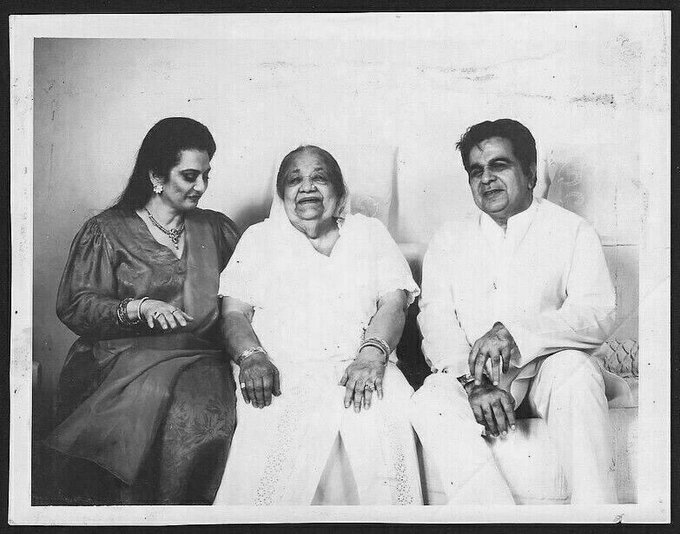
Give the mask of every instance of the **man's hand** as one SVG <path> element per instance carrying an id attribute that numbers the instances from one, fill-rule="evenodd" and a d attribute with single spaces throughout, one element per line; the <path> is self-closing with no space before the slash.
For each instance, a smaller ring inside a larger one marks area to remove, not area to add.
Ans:
<path id="1" fill-rule="evenodd" d="M 253 407 L 259 408 L 263 408 L 270 405 L 272 401 L 272 395 L 277 396 L 281 395 L 280 387 L 279 372 L 275 365 L 271 361 L 265 353 L 256 353 L 244 360 L 240 367 L 239 380 L 243 397 L 246 403 L 252 403 Z"/>
<path id="2" fill-rule="evenodd" d="M 476 385 L 481 385 L 482 381 L 484 368 L 487 360 L 490 359 L 492 363 L 492 376 L 488 377 L 493 381 L 493 385 L 498 385 L 500 381 L 501 372 L 507 372 L 511 356 L 514 351 L 518 351 L 517 346 L 512 336 L 502 323 L 496 322 L 491 329 L 474 343 L 470 352 L 468 361 L 469 365 L 470 374 L 474 375 Z"/>
<path id="3" fill-rule="evenodd" d="M 507 392 L 486 382 L 481 385 L 471 384 L 465 388 L 468 392 L 468 399 L 476 420 L 480 425 L 484 425 L 487 433 L 496 438 L 499 433 L 506 435 L 509 428 L 515 430 L 514 398 Z"/>

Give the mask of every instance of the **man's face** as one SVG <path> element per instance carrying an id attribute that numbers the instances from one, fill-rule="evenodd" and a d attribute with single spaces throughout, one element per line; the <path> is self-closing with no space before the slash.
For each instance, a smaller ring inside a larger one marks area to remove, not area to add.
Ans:
<path id="1" fill-rule="evenodd" d="M 531 174 L 527 175 L 523 170 L 519 160 L 515 157 L 510 140 L 499 137 L 491 137 L 474 146 L 470 151 L 468 169 L 469 183 L 476 205 L 500 224 L 505 225 L 508 218 L 527 209 L 531 205 L 533 187 L 535 183 L 535 165 L 530 169 Z"/>

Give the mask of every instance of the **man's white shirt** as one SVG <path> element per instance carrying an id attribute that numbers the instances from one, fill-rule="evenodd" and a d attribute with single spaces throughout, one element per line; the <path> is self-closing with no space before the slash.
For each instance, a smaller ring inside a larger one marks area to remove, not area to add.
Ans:
<path id="1" fill-rule="evenodd" d="M 498 321 L 504 324 L 519 347 L 519 356 L 513 355 L 510 373 L 519 378 L 534 376 L 537 359 L 567 348 L 590 352 L 600 346 L 609 334 L 615 319 L 615 294 L 599 238 L 592 226 L 582 218 L 546 200 L 535 198 L 528 209 L 510 218 L 505 231 L 484 212 L 468 219 L 445 224 L 432 240 L 424 257 L 422 291 L 418 321 L 423 337 L 423 352 L 432 370 L 445 370 L 457 376 L 468 373 L 468 357 L 471 346 Z"/>

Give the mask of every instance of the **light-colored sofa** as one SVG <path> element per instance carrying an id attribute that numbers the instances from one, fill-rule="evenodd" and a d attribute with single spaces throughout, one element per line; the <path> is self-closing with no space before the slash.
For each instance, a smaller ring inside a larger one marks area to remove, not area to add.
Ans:
<path id="1" fill-rule="evenodd" d="M 544 421 L 535 418 L 519 420 L 518 431 L 506 439 L 488 440 L 488 444 L 501 471 L 505 476 L 518 504 L 552 504 L 569 502 L 569 490 L 551 445 Z M 359 146 L 350 144 L 326 147 L 337 157 L 352 195 L 352 211 L 379 218 L 393 232 L 400 218 L 396 200 L 401 167 L 407 158 L 394 146 Z M 602 346 L 599 352 L 607 369 L 623 377 L 631 387 L 632 396 L 613 399 L 610 403 L 610 412 L 616 456 L 615 466 L 618 483 L 618 495 L 620 503 L 634 503 L 637 499 L 637 470 L 636 453 L 638 432 L 637 417 L 638 346 L 635 340 L 615 336 Z M 416 301 L 409 309 L 406 326 L 398 350 L 400 367 L 413 387 L 417 389 L 429 371 L 424 361 L 420 347 L 421 339 L 416 320 L 419 305 Z M 34 436 L 41 436 L 49 426 L 50 400 L 41 387 L 40 366 L 34 361 L 33 371 L 34 411 Z M 422 480 L 427 504 L 444 504 L 445 498 L 437 470 L 420 451 L 422 466 Z M 410 266 L 416 281 L 420 284 L 422 261 L 427 243 L 402 243 L 398 244 Z M 33 474 L 45 473 L 38 447 L 34 447 Z M 545 198 L 550 183 L 540 176 L 536 192 Z M 34 494 L 44 484 L 43 477 L 33 476 Z M 266 214 L 264 209 L 253 211 L 252 222 L 262 219 Z M 276 172 L 283 153 L 274 159 L 271 172 Z M 260 199 L 261 208 L 269 203 Z"/>

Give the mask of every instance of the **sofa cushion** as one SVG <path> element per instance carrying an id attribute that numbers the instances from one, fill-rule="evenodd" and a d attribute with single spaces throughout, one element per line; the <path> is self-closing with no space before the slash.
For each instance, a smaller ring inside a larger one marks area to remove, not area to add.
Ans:
<path id="1" fill-rule="evenodd" d="M 602 357 L 605 368 L 609 371 L 622 377 L 627 378 L 636 379 L 639 375 L 638 356 L 639 346 L 637 341 L 630 339 L 624 339 L 610 338 L 599 349 L 596 354 Z"/>
<path id="2" fill-rule="evenodd" d="M 601 360 L 605 369 L 610 372 L 622 377 L 629 385 L 631 396 L 610 399 L 609 404 L 610 408 L 638 406 L 638 375 L 639 371 L 638 360 L 638 355 L 639 347 L 638 342 L 632 339 L 620 339 L 613 337 L 604 343 L 595 353 Z"/>

